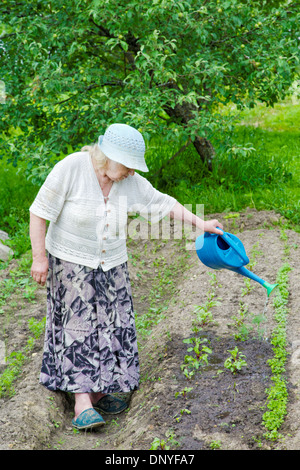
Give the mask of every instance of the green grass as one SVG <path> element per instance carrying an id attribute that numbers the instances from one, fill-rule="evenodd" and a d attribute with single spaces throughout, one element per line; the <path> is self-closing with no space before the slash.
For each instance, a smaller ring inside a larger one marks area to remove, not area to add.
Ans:
<path id="1" fill-rule="evenodd" d="M 7 243 L 13 250 L 17 258 L 31 248 L 30 245 L 28 225 L 29 217 L 29 208 L 38 190 L 38 188 L 28 181 L 25 177 L 21 168 L 16 168 L 11 165 L 6 164 L 4 160 L 0 160 L 0 229 L 5 231 L 10 235 L 10 239 Z"/>
<path id="2" fill-rule="evenodd" d="M 12 232 L 17 228 L 17 224 L 28 219 L 28 210 L 38 190 L 38 188 L 30 183 L 25 177 L 21 168 L 15 168 L 10 164 L 6 164 L 5 160 L 0 160 L 0 211 L 1 229 Z"/>
<path id="3" fill-rule="evenodd" d="M 273 132 L 282 132 L 295 133 L 299 135 L 300 105 L 300 101 L 295 94 L 283 102 L 275 104 L 273 108 L 268 108 L 263 104 L 259 104 L 254 108 L 243 112 L 241 116 L 241 124 L 246 126 L 250 125 L 272 131 Z"/>

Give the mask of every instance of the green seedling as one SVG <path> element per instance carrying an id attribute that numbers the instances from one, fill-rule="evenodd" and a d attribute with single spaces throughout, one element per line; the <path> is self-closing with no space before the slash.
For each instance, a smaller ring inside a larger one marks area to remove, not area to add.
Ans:
<path id="1" fill-rule="evenodd" d="M 178 446 L 179 444 L 175 439 L 175 435 L 172 431 L 168 431 L 166 434 L 166 439 L 160 439 L 156 437 L 152 442 L 150 449 L 151 450 L 170 450 L 171 447 Z"/>
<path id="2" fill-rule="evenodd" d="M 40 321 L 33 319 L 35 318 L 30 318 L 28 321 L 29 330 L 30 330 L 33 335 L 34 338 L 37 339 L 41 336 L 44 332 L 46 321 L 46 317 L 45 317 Z"/>
<path id="3" fill-rule="evenodd" d="M 220 305 L 219 299 L 215 300 L 214 299 L 216 296 L 215 290 L 214 288 L 217 283 L 216 274 L 214 273 L 208 273 L 211 279 L 210 280 L 211 287 L 206 294 L 207 299 L 203 305 L 198 305 L 194 306 L 194 312 L 196 315 L 196 320 L 193 321 L 194 329 L 192 330 L 196 332 L 200 331 L 199 328 L 206 326 L 209 324 L 214 322 L 213 317 L 211 310 L 212 308 Z"/>
<path id="4" fill-rule="evenodd" d="M 234 325 L 237 327 L 241 327 L 244 323 L 246 319 L 248 312 L 248 306 L 242 302 L 240 302 L 240 308 L 238 311 L 237 315 L 232 317 L 232 318 L 234 321 Z"/>
<path id="5" fill-rule="evenodd" d="M 209 324 L 214 322 L 213 317 L 211 310 L 212 308 L 220 305 L 221 303 L 217 300 L 213 300 L 213 298 L 212 298 L 210 299 L 209 299 L 202 305 L 195 306 L 194 311 L 196 315 L 196 321 L 193 322 L 193 324 L 199 324 L 201 328 L 202 327 L 206 326 Z"/>
<path id="6" fill-rule="evenodd" d="M 250 255 L 249 269 L 252 270 L 257 263 L 256 258 L 263 255 L 263 252 L 258 249 L 259 243 L 260 242 L 258 242 L 253 245 Z"/>
<path id="7" fill-rule="evenodd" d="M 177 398 L 179 396 L 183 396 L 183 398 L 187 398 L 187 393 L 188 393 L 193 390 L 193 387 L 186 387 L 180 392 L 176 392 L 175 394 L 175 398 Z"/>
<path id="8" fill-rule="evenodd" d="M 242 292 L 241 295 L 242 297 L 250 293 L 254 288 L 255 287 L 251 284 L 251 280 L 249 278 L 245 278 L 244 280 L 245 288 L 242 288 Z"/>
<path id="9" fill-rule="evenodd" d="M 224 363 L 224 367 L 231 371 L 234 374 L 241 370 L 243 366 L 244 367 L 247 366 L 247 362 L 244 359 L 246 356 L 239 351 L 237 346 L 232 350 L 228 350 L 226 351 L 230 353 L 230 357 L 227 358 Z"/>
<path id="10" fill-rule="evenodd" d="M 209 446 L 211 450 L 214 450 L 221 449 L 221 441 L 219 440 L 213 440 L 210 444 Z"/>
<path id="11" fill-rule="evenodd" d="M 201 327 L 208 325 L 208 324 L 213 322 L 213 317 L 212 313 L 208 310 L 207 311 L 206 306 L 204 306 L 198 305 L 200 306 L 195 306 L 194 313 L 196 314 L 197 322 Z"/>
<path id="12" fill-rule="evenodd" d="M 208 360 L 208 354 L 212 353 L 212 350 L 206 346 L 203 345 L 203 343 L 207 342 L 207 339 L 198 338 L 192 337 L 194 338 L 189 338 L 182 341 L 187 344 L 192 344 L 192 346 L 187 349 L 187 352 L 194 352 L 195 356 L 186 355 L 185 358 L 185 362 L 188 363 L 193 363 L 194 367 L 197 369 L 202 365 L 206 364 L 207 366 Z"/>
<path id="13" fill-rule="evenodd" d="M 182 370 L 184 375 L 187 379 L 188 380 L 194 379 L 193 378 L 195 374 L 195 370 L 189 370 L 187 366 L 181 365 L 181 370 Z"/>
<path id="14" fill-rule="evenodd" d="M 208 364 L 208 354 L 212 353 L 211 349 L 202 344 L 208 341 L 205 337 L 204 339 L 198 338 L 188 338 L 182 342 L 193 345 L 187 349 L 187 352 L 194 352 L 195 355 L 186 355 L 184 360 L 184 364 L 181 365 L 181 369 L 188 380 L 193 378 L 196 370 L 203 366 Z"/>
<path id="15" fill-rule="evenodd" d="M 237 331 L 234 335 L 235 340 L 240 341 L 244 341 L 247 339 L 252 328 L 250 328 L 246 325 L 246 321 L 248 314 L 248 307 L 245 303 L 241 302 L 240 303 L 240 308 L 237 313 L 237 315 L 234 315 L 232 318 L 234 322 L 233 326 L 237 329 Z"/>
<path id="16" fill-rule="evenodd" d="M 180 412 L 180 416 L 175 415 L 174 417 L 178 423 L 179 421 L 180 423 L 180 421 L 182 418 L 183 414 L 191 414 L 191 411 L 187 409 L 181 409 Z"/>

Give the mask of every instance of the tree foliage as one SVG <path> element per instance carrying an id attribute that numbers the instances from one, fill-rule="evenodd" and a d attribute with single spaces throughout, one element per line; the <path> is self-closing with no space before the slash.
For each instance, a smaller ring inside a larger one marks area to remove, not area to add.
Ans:
<path id="1" fill-rule="evenodd" d="M 32 175 L 38 175 L 49 167 L 49 156 L 62 154 L 89 142 L 94 142 L 111 122 L 125 122 L 139 128 L 147 139 L 155 134 L 183 143 L 191 140 L 203 160 L 209 163 L 214 153 L 210 140 L 212 135 L 226 125 L 219 112 L 220 106 L 232 102 L 239 107 L 252 106 L 259 100 L 271 105 L 285 96 L 299 69 L 299 1 L 276 2 L 229 0 L 218 1 L 200 0 L 91 0 L 41 0 L 23 1 L 1 0 L 1 33 L 0 41 L 1 80 L 5 82 L 7 96 L 4 104 L 0 105 L 2 140 L 2 149 L 16 162 L 21 159 L 28 162 L 27 171 Z"/>

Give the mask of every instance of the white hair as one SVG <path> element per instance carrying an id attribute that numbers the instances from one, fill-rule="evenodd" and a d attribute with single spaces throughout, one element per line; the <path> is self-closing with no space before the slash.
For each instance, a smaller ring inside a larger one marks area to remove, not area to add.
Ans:
<path id="1" fill-rule="evenodd" d="M 107 165 L 108 159 L 104 153 L 102 152 L 97 143 L 94 144 L 85 146 L 81 148 L 81 151 L 85 152 L 85 151 L 89 152 L 89 153 L 94 160 L 98 168 L 103 168 Z"/>

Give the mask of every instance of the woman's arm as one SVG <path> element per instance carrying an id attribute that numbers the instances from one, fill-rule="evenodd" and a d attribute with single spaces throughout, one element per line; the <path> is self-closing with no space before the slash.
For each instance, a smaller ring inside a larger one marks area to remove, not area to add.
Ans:
<path id="1" fill-rule="evenodd" d="M 37 216 L 30 212 L 30 236 L 32 248 L 32 256 L 33 260 L 31 268 L 31 275 L 35 281 L 44 286 L 47 278 L 49 264 L 48 263 L 48 259 L 46 255 L 45 245 L 46 225 L 46 220 L 41 218 Z"/>
<path id="2" fill-rule="evenodd" d="M 219 234 L 221 235 L 224 233 L 216 227 L 223 229 L 223 225 L 216 219 L 208 221 L 203 221 L 202 219 L 191 212 L 179 203 L 177 202 L 173 209 L 170 213 L 170 217 L 177 220 L 182 220 L 186 223 L 195 226 L 201 230 L 201 231 Z"/>

